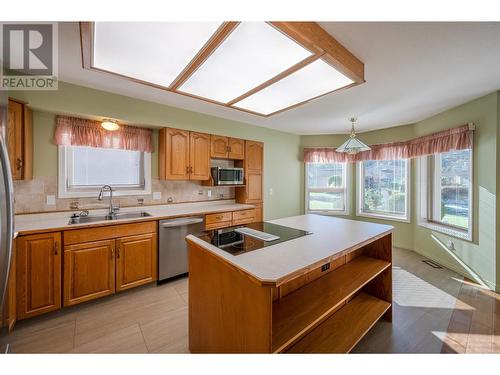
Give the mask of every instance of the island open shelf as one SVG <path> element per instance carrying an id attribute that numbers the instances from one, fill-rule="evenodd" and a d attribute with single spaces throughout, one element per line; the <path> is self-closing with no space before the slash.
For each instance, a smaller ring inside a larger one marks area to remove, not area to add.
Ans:
<path id="1" fill-rule="evenodd" d="M 334 252 L 329 256 L 275 280 L 259 279 L 247 269 L 240 266 L 197 239 L 187 238 L 189 249 L 189 348 L 192 353 L 348 353 L 380 318 L 392 320 L 392 231 L 385 231 L 341 251 Z"/>

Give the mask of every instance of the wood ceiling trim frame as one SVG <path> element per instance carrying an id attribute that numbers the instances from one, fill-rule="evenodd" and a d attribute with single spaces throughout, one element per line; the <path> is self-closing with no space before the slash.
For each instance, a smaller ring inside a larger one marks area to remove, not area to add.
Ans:
<path id="1" fill-rule="evenodd" d="M 314 54 L 229 102 L 224 103 L 177 90 L 210 56 L 224 41 L 241 22 L 224 22 L 191 61 L 168 87 L 98 68 L 93 66 L 93 22 L 80 22 L 80 33 L 82 60 L 82 65 L 84 69 L 115 75 L 131 81 L 214 104 L 263 117 L 269 117 L 297 107 L 331 93 L 356 86 L 365 82 L 364 77 L 364 64 L 315 22 L 267 22 L 276 29 Z M 264 114 L 234 106 L 238 102 L 266 88 L 315 61 L 320 58 L 354 81 L 353 83 L 292 105 L 269 114 Z"/>
<path id="2" fill-rule="evenodd" d="M 237 27 L 241 22 L 224 22 L 191 61 L 183 70 L 168 88 L 171 90 L 177 92 L 177 90 L 187 79 L 191 77 L 194 73 L 211 55 Z"/>
<path id="3" fill-rule="evenodd" d="M 313 51 L 320 51 L 324 52 L 323 59 L 329 63 L 339 71 L 347 76 L 355 82 L 359 84 L 365 82 L 364 77 L 364 64 L 333 37 L 315 22 L 270 22 L 273 26 L 284 33 L 303 46 Z"/>

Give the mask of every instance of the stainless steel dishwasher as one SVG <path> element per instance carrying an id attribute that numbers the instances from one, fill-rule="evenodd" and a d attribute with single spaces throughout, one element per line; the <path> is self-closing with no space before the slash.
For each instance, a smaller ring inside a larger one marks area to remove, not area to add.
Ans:
<path id="1" fill-rule="evenodd" d="M 184 274 L 188 272 L 188 252 L 185 237 L 189 234 L 197 235 L 204 232 L 204 217 L 185 217 L 187 218 L 170 219 L 160 221 L 159 228 L 159 263 L 158 282 L 180 275 Z"/>

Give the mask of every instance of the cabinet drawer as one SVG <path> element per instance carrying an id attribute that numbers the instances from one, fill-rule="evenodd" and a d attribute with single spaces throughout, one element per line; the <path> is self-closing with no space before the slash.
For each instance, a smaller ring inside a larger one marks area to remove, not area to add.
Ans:
<path id="1" fill-rule="evenodd" d="M 248 209 L 250 210 L 234 211 L 233 214 L 233 221 L 238 221 L 250 219 L 253 220 L 255 217 L 255 213 L 254 209 Z"/>
<path id="2" fill-rule="evenodd" d="M 252 217 L 248 217 L 240 219 L 236 220 L 233 220 L 232 225 L 239 225 L 248 224 L 254 222 L 254 218 Z"/>
<path id="3" fill-rule="evenodd" d="M 109 225 L 98 227 L 83 229 L 68 230 L 64 231 L 64 244 L 67 245 L 96 241 L 140 234 L 151 233 L 155 233 L 157 230 L 157 221 L 149 221 L 147 222 L 141 222 L 117 225 Z"/>
<path id="4" fill-rule="evenodd" d="M 233 213 L 231 212 L 224 212 L 226 213 L 207 214 L 205 218 L 205 222 L 207 227 L 213 224 L 215 224 L 223 222 L 231 222 L 233 218 Z"/>
<path id="5" fill-rule="evenodd" d="M 219 229 L 232 226 L 234 222 L 230 221 L 224 221 L 222 222 L 218 222 L 210 224 L 206 224 L 205 229 L 206 230 L 212 230 Z"/>

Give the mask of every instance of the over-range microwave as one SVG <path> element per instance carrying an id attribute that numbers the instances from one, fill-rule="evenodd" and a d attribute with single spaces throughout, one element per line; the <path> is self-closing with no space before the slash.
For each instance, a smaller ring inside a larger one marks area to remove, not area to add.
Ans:
<path id="1" fill-rule="evenodd" d="M 211 167 L 211 174 L 214 181 L 214 185 L 242 185 L 244 182 L 244 175 L 243 168 L 231 168 Z"/>

